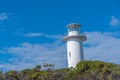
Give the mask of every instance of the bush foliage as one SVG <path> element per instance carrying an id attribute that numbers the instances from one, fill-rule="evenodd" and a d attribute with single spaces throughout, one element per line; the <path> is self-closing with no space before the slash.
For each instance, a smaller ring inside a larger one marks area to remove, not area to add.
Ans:
<path id="1" fill-rule="evenodd" d="M 25 69 L 20 71 L 16 71 L 14 70 L 3 73 L 1 70 L 0 75 L 0 80 L 120 80 L 120 65 L 118 65 L 111 63 L 107 63 L 100 61 L 80 61 L 76 66 L 76 68 L 67 68 L 59 69 L 55 69 L 53 64 L 44 64 L 43 67 L 45 69 L 41 69 L 43 68 L 39 65 L 36 65 L 36 67 L 32 69 Z"/>

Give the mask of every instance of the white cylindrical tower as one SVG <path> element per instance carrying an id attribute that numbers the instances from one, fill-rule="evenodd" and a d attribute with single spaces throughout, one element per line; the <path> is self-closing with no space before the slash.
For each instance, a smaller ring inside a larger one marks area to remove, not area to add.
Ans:
<path id="1" fill-rule="evenodd" d="M 82 46 L 83 41 L 84 41 L 88 38 L 85 36 L 80 34 L 79 29 L 81 25 L 80 25 L 76 23 L 72 23 L 67 25 L 68 31 L 68 36 L 64 37 L 63 39 L 66 43 L 67 41 L 67 50 L 68 64 L 68 68 L 72 67 L 75 68 L 77 63 L 82 60 L 84 60 L 83 49 L 83 44 Z"/>

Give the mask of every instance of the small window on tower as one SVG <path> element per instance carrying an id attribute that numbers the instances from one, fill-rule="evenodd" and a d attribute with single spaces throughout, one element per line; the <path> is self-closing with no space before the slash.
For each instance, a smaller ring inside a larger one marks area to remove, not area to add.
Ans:
<path id="1" fill-rule="evenodd" d="M 71 57 L 71 52 L 69 52 L 69 57 Z"/>

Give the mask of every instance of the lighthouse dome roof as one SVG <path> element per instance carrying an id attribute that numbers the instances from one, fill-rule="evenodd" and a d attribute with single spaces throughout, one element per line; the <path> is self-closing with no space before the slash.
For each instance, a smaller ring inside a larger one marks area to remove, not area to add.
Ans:
<path id="1" fill-rule="evenodd" d="M 77 23 L 71 23 L 66 26 L 69 28 L 79 28 L 81 25 Z"/>

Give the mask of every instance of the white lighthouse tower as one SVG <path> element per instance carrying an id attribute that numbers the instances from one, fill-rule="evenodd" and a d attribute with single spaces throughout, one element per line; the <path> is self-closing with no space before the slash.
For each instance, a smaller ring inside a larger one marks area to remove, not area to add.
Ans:
<path id="1" fill-rule="evenodd" d="M 88 38 L 85 36 L 80 34 L 79 27 L 80 29 L 81 25 L 76 23 L 72 23 L 67 25 L 68 31 L 68 36 L 66 36 L 62 39 L 66 42 L 67 42 L 67 50 L 68 64 L 68 68 L 72 67 L 75 68 L 77 63 L 80 61 L 84 60 L 83 49 L 83 44 L 82 46 L 83 42 L 84 41 Z"/>

